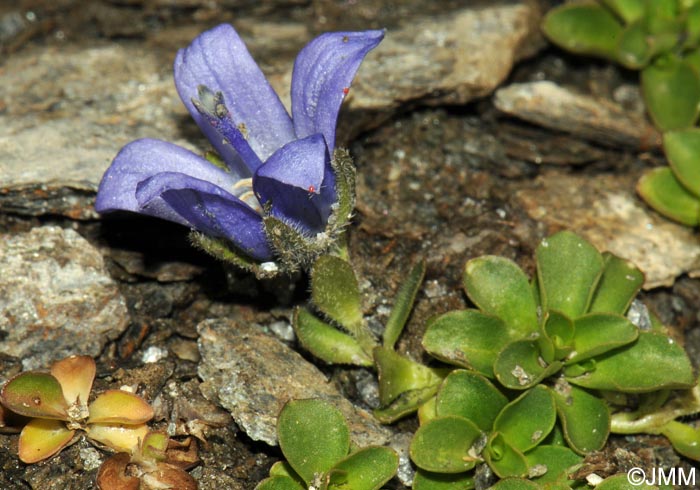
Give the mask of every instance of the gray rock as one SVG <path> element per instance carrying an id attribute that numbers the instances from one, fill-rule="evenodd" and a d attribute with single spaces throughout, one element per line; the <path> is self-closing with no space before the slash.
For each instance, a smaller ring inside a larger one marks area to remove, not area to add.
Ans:
<path id="1" fill-rule="evenodd" d="M 342 411 L 348 421 L 353 441 L 360 446 L 371 445 L 382 445 L 389 441 L 391 432 L 376 421 L 371 414 L 352 405 L 326 378 L 319 370 L 277 339 L 246 323 L 223 319 L 211 319 L 198 324 L 199 346 L 202 359 L 199 365 L 199 374 L 203 381 L 200 387 L 205 397 L 228 410 L 238 425 L 254 440 L 261 440 L 271 445 L 277 445 L 276 428 L 277 416 L 286 402 L 292 399 L 320 398 L 329 401 Z"/>
<path id="2" fill-rule="evenodd" d="M 564 132 L 614 148 L 624 147 L 634 149 L 658 147 L 661 141 L 660 133 L 650 124 L 643 112 L 628 111 L 613 101 L 573 92 L 550 81 L 535 82 L 514 84 L 497 90 L 494 96 L 494 105 L 501 111 L 532 123 L 551 129 Z"/>
<path id="3" fill-rule="evenodd" d="M 17 235 L 0 235 L 0 353 L 21 358 L 25 370 L 46 367 L 53 361 L 75 354 L 97 356 L 108 341 L 117 337 L 128 325 L 127 308 L 117 286 L 107 273 L 100 253 L 76 232 L 46 225 Z"/>

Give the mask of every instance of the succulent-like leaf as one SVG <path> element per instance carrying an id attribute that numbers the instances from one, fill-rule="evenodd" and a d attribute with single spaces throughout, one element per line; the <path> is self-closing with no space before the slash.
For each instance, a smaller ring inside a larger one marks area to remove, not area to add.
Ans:
<path id="1" fill-rule="evenodd" d="M 386 447 L 367 447 L 355 452 L 339 462 L 333 467 L 334 472 L 338 470 L 345 472 L 346 480 L 345 486 L 337 486 L 329 485 L 329 489 L 341 490 L 348 488 L 355 490 L 377 490 L 394 476 L 398 468 L 399 460 L 395 451 Z"/>
<path id="2" fill-rule="evenodd" d="M 16 413 L 29 417 L 35 417 L 49 419 L 68 420 L 67 411 L 68 405 L 63 394 L 62 388 L 57 379 L 50 374 L 30 371 L 19 374 L 8 381 L 3 388 L 0 397 L 3 405 Z"/>
<path id="3" fill-rule="evenodd" d="M 168 446 L 169 439 L 166 433 L 151 431 L 144 438 L 141 442 L 141 454 L 144 459 L 152 461 L 165 461 L 166 457 L 166 453 Z"/>
<path id="4" fill-rule="evenodd" d="M 639 329 L 624 317 L 619 315 L 602 313 L 589 313 L 574 320 L 575 330 L 575 337 L 574 341 L 575 353 L 564 364 L 574 364 L 633 342 L 638 337 Z"/>
<path id="5" fill-rule="evenodd" d="M 438 389 L 439 385 L 436 385 L 403 393 L 388 405 L 379 409 L 373 411 L 374 416 L 381 422 L 387 424 L 391 423 L 407 415 L 422 409 L 426 403 L 430 403 Z M 424 410 L 423 415 L 427 414 Z M 428 419 L 435 417 L 428 417 Z"/>
<path id="6" fill-rule="evenodd" d="M 429 472 L 424 470 L 418 469 L 414 477 L 412 489 L 415 490 L 471 490 L 475 488 L 474 476 L 470 473 L 464 473 L 450 474 Z"/>
<path id="7" fill-rule="evenodd" d="M 408 319 L 414 304 L 415 298 L 425 275 L 426 266 L 425 261 L 422 260 L 413 266 L 406 279 L 396 295 L 391 314 L 386 324 L 383 335 L 383 346 L 387 348 L 393 348 L 401 333 Z"/>
<path id="8" fill-rule="evenodd" d="M 272 476 L 265 479 L 258 484 L 255 488 L 255 490 L 306 490 L 305 486 L 292 478 L 288 476 Z"/>
<path id="9" fill-rule="evenodd" d="M 507 398 L 489 381 L 484 377 L 478 374 L 463 370 L 456 370 L 449 374 L 441 386 L 436 399 L 436 414 L 439 416 L 454 415 L 463 417 L 471 421 L 479 428 L 484 431 L 490 431 L 497 415 L 508 402 Z"/>
<path id="10" fill-rule="evenodd" d="M 508 388 L 521 390 L 530 388 L 545 378 L 555 373 L 561 369 L 562 363 L 557 360 L 547 364 L 541 356 L 538 341 L 520 340 L 508 344 L 498 355 L 494 364 L 494 373 L 499 382 Z"/>
<path id="11" fill-rule="evenodd" d="M 538 343 L 540 352 L 544 360 L 549 363 L 561 359 L 567 355 L 573 350 L 574 342 L 574 324 L 568 317 L 554 310 L 549 310 L 546 315 L 543 325 L 543 334 L 539 336 Z"/>
<path id="12" fill-rule="evenodd" d="M 135 394 L 121 390 L 107 390 L 96 398 L 89 406 L 90 417 L 87 424 L 142 424 L 152 419 L 154 414 L 153 408 L 142 398 Z"/>
<path id="13" fill-rule="evenodd" d="M 304 484 L 303 480 L 299 476 L 293 469 L 287 461 L 281 460 L 283 461 L 278 461 L 272 465 L 269 472 L 270 476 L 287 476 L 296 480 L 303 486 Z"/>
<path id="14" fill-rule="evenodd" d="M 353 270 L 350 264 L 341 258 L 329 255 L 323 255 L 316 260 L 311 271 L 311 282 L 312 300 L 315 306 L 330 318 L 337 322 L 354 335 L 357 336 L 363 327 L 363 319 L 359 287 Z"/>
<path id="15" fill-rule="evenodd" d="M 404 357 L 389 349 L 382 347 L 377 347 L 374 351 L 374 357 L 377 368 L 379 381 L 379 392 L 380 402 L 382 406 L 388 405 L 403 393 L 432 388 L 437 388 L 447 374 L 447 370 L 443 369 L 430 368 Z"/>
<path id="16" fill-rule="evenodd" d="M 536 481 L 540 483 L 551 482 L 568 479 L 567 471 L 571 468 L 581 463 L 584 459 L 567 447 L 548 445 L 539 445 L 525 455 L 529 468 L 538 467 L 546 469 L 545 473 L 537 477 Z"/>
<path id="17" fill-rule="evenodd" d="M 422 342 L 426 351 L 435 357 L 445 362 L 466 368 L 472 369 L 488 377 L 493 377 L 493 365 L 499 352 L 508 342 L 510 337 L 505 323 L 498 318 L 484 314 L 476 310 L 461 310 L 450 312 L 429 320 Z"/>
<path id="18" fill-rule="evenodd" d="M 607 478 L 596 486 L 596 490 L 630 490 L 631 485 L 628 474 L 619 474 Z M 645 490 L 659 490 L 659 486 L 646 484 L 646 481 L 641 481 L 633 486 L 634 489 Z"/>
<path id="19" fill-rule="evenodd" d="M 338 364 L 348 364 L 362 366 L 369 366 L 373 365 L 372 358 L 363 349 L 355 338 L 322 321 L 305 308 L 300 307 L 295 310 L 293 321 L 294 330 L 302 345 L 315 356 L 329 363 Z"/>
<path id="20" fill-rule="evenodd" d="M 601 399 L 580 388 L 563 383 L 557 389 L 553 391 L 558 413 L 568 445 L 579 454 L 584 454 L 601 449 L 605 444 L 610 431 L 610 412 L 606 403 Z"/>
<path id="21" fill-rule="evenodd" d="M 685 15 L 685 28 L 684 32 L 686 36 L 684 47 L 689 48 L 696 48 L 700 42 L 700 4 L 696 3 L 686 10 Z"/>
<path id="22" fill-rule="evenodd" d="M 700 427 L 695 427 L 673 420 L 666 423 L 663 427 L 660 432 L 668 438 L 676 451 L 686 457 L 700 462 Z"/>
<path id="23" fill-rule="evenodd" d="M 700 222 L 700 200 L 681 185 L 669 167 L 658 167 L 647 172 L 638 180 L 637 191 L 652 208 L 661 214 L 682 224 L 689 226 L 697 226 Z"/>
<path id="24" fill-rule="evenodd" d="M 111 448 L 116 451 L 121 452 L 133 453 L 140 447 L 141 443 L 149 433 L 149 428 L 144 424 L 135 425 L 113 424 L 93 424 L 87 426 L 86 430 L 87 436 L 91 439 Z"/>
<path id="25" fill-rule="evenodd" d="M 591 304 L 588 310 L 590 312 L 599 312 L 616 313 L 621 315 L 625 314 L 629 306 L 644 283 L 644 274 L 631 262 L 618 257 L 611 253 L 603 252 L 604 266 L 602 275 L 598 284 Z"/>
<path id="26" fill-rule="evenodd" d="M 96 371 L 95 361 L 89 356 L 71 356 L 54 363 L 51 367 L 51 375 L 55 377 L 61 386 L 64 397 L 68 403 L 74 403 L 78 401 L 83 404 L 87 404 L 91 390 Z"/>
<path id="27" fill-rule="evenodd" d="M 512 478 L 506 478 L 499 481 L 496 484 L 489 488 L 489 490 L 542 490 L 542 487 L 538 484 L 532 481 L 526 479 L 520 478 Z"/>
<path id="28" fill-rule="evenodd" d="M 617 15 L 625 24 L 629 24 L 638 20 L 645 14 L 646 6 L 646 0 L 602 0 L 602 3 Z"/>
<path id="29" fill-rule="evenodd" d="M 469 451 L 481 435 L 480 429 L 466 418 L 455 416 L 437 417 L 420 427 L 416 432 L 410 446 L 410 457 L 418 467 L 427 471 L 443 473 L 460 473 L 472 469 L 480 456 Z"/>
<path id="30" fill-rule="evenodd" d="M 631 69 L 639 69 L 645 67 L 653 55 L 652 47 L 649 43 L 649 37 L 644 24 L 641 20 L 626 26 L 619 38 L 616 53 L 616 59 L 624 66 Z"/>
<path id="31" fill-rule="evenodd" d="M 687 128 L 693 125 L 698 116 L 698 105 L 700 101 L 700 77 L 689 63 L 677 57 L 668 55 L 660 58 L 642 70 L 641 77 L 642 91 L 648 112 L 656 127 L 663 131 Z"/>
<path id="32" fill-rule="evenodd" d="M 522 270 L 512 261 L 502 257 L 494 256 L 483 256 L 468 261 L 464 269 L 463 280 L 465 289 L 470 299 L 484 312 L 500 318 L 506 325 L 512 333 L 512 337 L 523 337 L 536 330 L 538 322 L 537 313 L 537 306 L 530 287 L 528 278 Z"/>
<path id="33" fill-rule="evenodd" d="M 315 399 L 306 400 L 290 400 L 283 408 L 278 419 L 278 436 L 281 449 L 290 465 L 294 470 L 309 486 L 316 475 L 325 473 L 348 454 L 350 447 L 349 429 L 341 412 L 327 402 Z"/>
<path id="34" fill-rule="evenodd" d="M 595 358 L 595 367 L 581 376 L 567 378 L 571 383 L 588 388 L 633 393 L 641 393 L 663 389 L 682 389 L 692 387 L 695 383 L 692 367 L 685 351 L 674 340 L 663 334 L 648 332 L 640 332 L 636 342 L 606 353 Z"/>
<path id="35" fill-rule="evenodd" d="M 491 435 L 483 454 L 485 459 L 495 474 L 501 478 L 505 478 L 515 476 L 526 476 L 528 472 L 528 467 L 527 462 L 523 453 L 511 445 L 505 437 L 500 433 L 496 432 Z"/>
<path id="36" fill-rule="evenodd" d="M 542 28 L 547 37 L 556 44 L 565 49 L 576 53 L 613 58 L 617 41 L 622 32 L 622 26 L 615 16 L 602 6 L 592 3 L 573 3 L 554 8 L 548 12 L 543 22 Z"/>
<path id="37" fill-rule="evenodd" d="M 25 426 L 20 434 L 18 454 L 21 461 L 28 463 L 34 463 L 48 458 L 56 454 L 69 444 L 73 438 L 75 431 L 67 429 L 65 423 L 59 420 L 35 418 L 29 421 Z"/>
<path id="38" fill-rule="evenodd" d="M 527 391 L 504 407 L 494 421 L 493 430 L 502 434 L 503 438 L 518 451 L 525 452 L 535 447 L 544 440 L 553 428 L 556 421 L 556 413 L 555 402 L 550 390 L 540 385 Z"/>
<path id="39" fill-rule="evenodd" d="M 537 248 L 536 253 L 538 280 L 542 305 L 545 310 L 556 310 L 573 319 L 581 315 L 587 311 L 597 284 L 603 269 L 603 259 L 600 253 L 588 242 L 572 232 L 563 231 L 543 240 Z"/>
<path id="40" fill-rule="evenodd" d="M 687 129 L 667 132 L 663 137 L 663 145 L 666 156 L 673 171 L 674 175 L 682 186 L 696 197 L 700 198 L 700 128 Z"/>

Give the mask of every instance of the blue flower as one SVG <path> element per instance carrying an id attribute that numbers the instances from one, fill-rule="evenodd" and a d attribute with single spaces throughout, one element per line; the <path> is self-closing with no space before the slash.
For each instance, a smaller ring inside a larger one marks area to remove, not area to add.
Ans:
<path id="1" fill-rule="evenodd" d="M 179 51 L 174 64 L 174 77 L 178 92 L 189 112 L 225 164 L 223 169 L 204 158 L 172 143 L 154 139 L 140 139 L 127 144 L 117 155 L 101 180 L 95 206 L 99 213 L 124 210 L 155 216 L 185 225 L 209 237 L 224 240 L 246 256 L 260 262 L 275 260 L 278 251 L 264 224 L 264 217 L 273 217 L 304 238 L 323 237 L 338 201 L 337 173 L 333 164 L 336 125 L 339 109 L 355 74 L 366 54 L 382 40 L 384 31 L 322 33 L 301 50 L 295 61 L 291 86 L 292 118 L 288 113 L 234 29 L 225 24 L 202 33 L 185 49 Z"/>

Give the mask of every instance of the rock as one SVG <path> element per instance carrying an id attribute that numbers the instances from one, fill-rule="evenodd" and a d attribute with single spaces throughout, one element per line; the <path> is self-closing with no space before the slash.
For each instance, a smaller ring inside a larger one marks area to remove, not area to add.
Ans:
<path id="1" fill-rule="evenodd" d="M 199 374 L 203 381 L 201 389 L 205 397 L 228 410 L 238 425 L 254 440 L 260 440 L 272 445 L 277 445 L 276 428 L 277 416 L 286 402 L 291 399 L 321 398 L 329 401 L 343 412 L 349 424 L 353 441 L 360 446 L 386 444 L 389 440 L 391 432 L 376 421 L 371 414 L 352 405 L 327 379 L 319 370 L 294 351 L 275 338 L 248 324 L 225 319 L 210 319 L 199 324 L 199 347 L 202 358 L 199 367 Z"/>
<path id="2" fill-rule="evenodd" d="M 74 231 L 46 225 L 17 235 L 0 235 L 0 353 L 21 358 L 25 370 L 49 366 L 51 362 L 75 354 L 97 356 L 103 349 L 106 343 L 120 335 L 129 322 L 126 305 L 115 283 L 107 274 L 101 254 Z"/>
<path id="3" fill-rule="evenodd" d="M 533 219 L 543 222 L 548 228 L 550 233 L 566 228 L 580 234 L 602 251 L 609 251 L 636 264 L 646 274 L 645 289 L 672 285 L 677 277 L 685 273 L 694 276 L 700 276 L 700 244 L 692 229 L 667 220 L 653 211 L 634 195 L 633 190 L 638 174 L 615 174 L 583 175 L 569 174 L 558 171 L 547 171 L 537 178 L 532 187 L 516 191 L 516 199 Z"/>
<path id="4" fill-rule="evenodd" d="M 643 112 L 628 111 L 613 101 L 576 93 L 549 81 L 539 81 L 527 83 L 517 83 L 497 90 L 493 99 L 494 105 L 503 112 L 535 124 L 566 133 L 610 147 L 617 148 L 621 146 L 632 149 L 644 149 L 658 147 L 661 142 L 661 135 L 649 122 Z"/>

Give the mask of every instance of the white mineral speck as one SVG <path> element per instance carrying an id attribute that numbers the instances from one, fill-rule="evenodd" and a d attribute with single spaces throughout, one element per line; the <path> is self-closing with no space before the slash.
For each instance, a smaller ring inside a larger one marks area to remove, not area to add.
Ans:
<path id="1" fill-rule="evenodd" d="M 143 352 L 142 357 L 142 363 L 154 363 L 168 356 L 168 352 L 167 349 L 155 346 L 150 346 Z"/>

